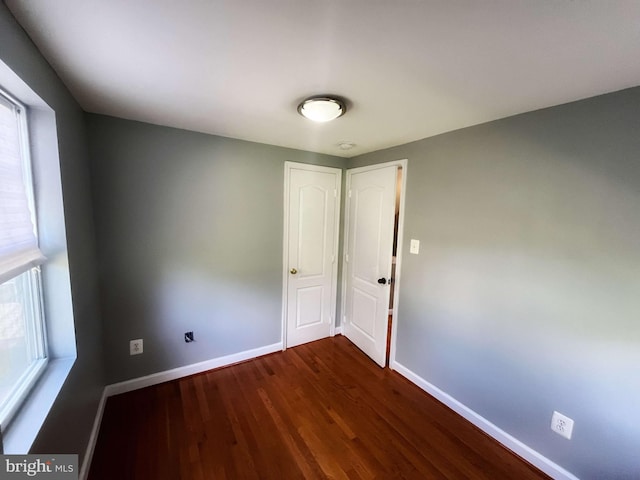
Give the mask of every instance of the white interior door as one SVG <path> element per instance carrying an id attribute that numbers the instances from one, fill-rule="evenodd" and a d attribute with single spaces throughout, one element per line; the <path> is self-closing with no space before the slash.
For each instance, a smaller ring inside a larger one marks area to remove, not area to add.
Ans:
<path id="1" fill-rule="evenodd" d="M 346 289 L 344 334 L 355 344 L 381 366 L 385 366 L 391 273 L 392 265 L 394 222 L 396 194 L 397 165 L 377 168 L 355 169 L 347 172 L 347 190 L 348 194 L 346 251 L 345 260 Z"/>
<path id="2" fill-rule="evenodd" d="M 286 297 L 284 310 L 285 320 L 285 346 L 290 347 L 329 336 L 334 333 L 336 304 L 338 229 L 340 197 L 341 169 L 285 162 L 285 287 Z"/>

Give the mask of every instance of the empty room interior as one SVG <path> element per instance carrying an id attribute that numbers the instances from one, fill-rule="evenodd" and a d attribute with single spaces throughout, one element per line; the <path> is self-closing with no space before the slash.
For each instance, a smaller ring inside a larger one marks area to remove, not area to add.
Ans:
<path id="1" fill-rule="evenodd" d="M 159 0 L 3 0 L 0 4 L 0 204 L 0 437 L 4 454 L 77 455 L 77 478 L 198 479 L 270 478 L 639 479 L 640 470 L 640 2 L 521 1 Z"/>

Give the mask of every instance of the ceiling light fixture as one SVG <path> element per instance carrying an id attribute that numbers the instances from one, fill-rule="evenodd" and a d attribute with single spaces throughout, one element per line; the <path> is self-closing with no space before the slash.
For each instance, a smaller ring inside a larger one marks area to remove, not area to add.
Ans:
<path id="1" fill-rule="evenodd" d="M 304 117 L 316 122 L 327 122 L 335 119 L 343 115 L 346 111 L 346 106 L 344 101 L 337 97 L 336 96 L 324 96 L 314 96 L 306 99 L 298 105 L 298 112 Z"/>

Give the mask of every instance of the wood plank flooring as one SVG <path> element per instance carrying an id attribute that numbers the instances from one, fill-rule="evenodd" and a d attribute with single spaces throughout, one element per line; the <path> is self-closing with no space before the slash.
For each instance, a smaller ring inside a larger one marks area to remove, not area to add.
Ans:
<path id="1" fill-rule="evenodd" d="M 524 480 L 549 478 L 521 459 L 395 372 L 378 367 L 344 337 L 336 336 L 239 364 L 109 398 L 106 407 L 89 477 L 90 480 L 141 479 L 164 480 L 287 479 L 513 479 Z"/>

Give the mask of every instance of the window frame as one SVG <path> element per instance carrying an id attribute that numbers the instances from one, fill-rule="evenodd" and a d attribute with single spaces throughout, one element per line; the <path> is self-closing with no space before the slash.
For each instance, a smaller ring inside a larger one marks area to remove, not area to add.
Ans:
<path id="1" fill-rule="evenodd" d="M 27 297 L 24 301 L 30 311 L 25 317 L 25 334 L 28 351 L 32 360 L 30 364 L 15 382 L 8 397 L 0 406 L 0 430 L 3 434 L 9 426 L 48 366 L 49 360 L 41 267 L 37 266 L 24 270 L 10 279 L 14 280 L 24 275 L 24 280 L 18 280 L 26 283 Z M 39 242 L 32 159 L 30 150 L 29 133 L 28 109 L 25 105 L 0 86 L 0 96 L 14 106 L 18 130 L 18 138 L 23 176 L 23 184 L 27 199 L 36 241 Z"/>

